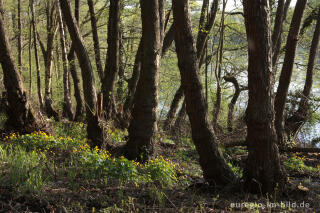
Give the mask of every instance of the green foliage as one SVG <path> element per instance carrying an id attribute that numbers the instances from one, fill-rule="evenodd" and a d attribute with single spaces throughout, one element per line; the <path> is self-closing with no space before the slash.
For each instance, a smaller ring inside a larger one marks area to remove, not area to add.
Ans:
<path id="1" fill-rule="evenodd" d="M 54 123 L 53 123 L 55 131 L 55 133 L 58 137 L 62 137 L 71 138 L 77 140 L 82 140 L 86 139 L 87 135 L 86 127 L 83 123 L 79 122 L 75 122 L 69 123 L 56 122 Z"/>
<path id="2" fill-rule="evenodd" d="M 243 174 L 243 169 L 241 167 L 235 166 L 231 163 L 229 161 L 228 165 L 236 176 L 239 178 L 242 178 Z"/>
<path id="3" fill-rule="evenodd" d="M 35 132 L 30 134 L 22 135 L 21 136 L 17 134 L 13 133 L 10 135 L 5 137 L 4 140 L 6 146 L 19 147 L 23 148 L 27 151 L 53 151 L 54 149 L 62 151 L 63 150 L 71 150 L 74 148 L 78 148 L 81 146 L 85 145 L 85 140 L 78 140 L 68 137 L 67 138 L 61 137 L 56 138 L 52 136 L 40 131 L 41 132 Z"/>
<path id="4" fill-rule="evenodd" d="M 45 185 L 46 181 L 43 177 L 44 162 L 46 161 L 46 156 L 38 153 L 34 151 L 30 152 L 27 152 L 21 148 L 9 149 L 5 149 L 0 146 L 0 165 L 1 171 L 3 171 L 0 175 L 0 181 L 1 185 L 7 185 L 11 187 L 19 192 L 26 193 L 39 193 L 43 187 Z"/>
<path id="5" fill-rule="evenodd" d="M 159 183 L 161 187 L 170 186 L 172 186 L 177 180 L 176 171 L 176 167 L 170 159 L 165 159 L 161 156 L 153 160 L 148 161 L 145 166 L 146 172 L 148 179 L 148 181 L 158 182 Z"/>
<path id="6" fill-rule="evenodd" d="M 124 184 L 133 184 L 136 186 L 150 183 L 161 187 L 162 188 L 174 185 L 177 181 L 177 177 L 176 173 L 178 168 L 173 162 L 160 156 L 153 160 L 149 161 L 143 165 L 137 162 L 129 160 L 123 157 L 117 158 L 114 157 L 104 150 L 99 150 L 96 146 L 93 150 L 79 135 L 74 136 L 78 138 L 60 137 L 66 134 L 65 129 L 61 127 L 58 138 L 43 132 L 38 132 L 24 135 L 12 134 L 6 137 L 0 147 L 0 167 L 4 172 L 0 177 L 1 183 L 5 183 L 22 192 L 26 192 L 39 193 L 46 184 L 48 180 L 59 175 L 66 176 L 73 190 L 78 189 L 80 182 L 93 183 L 103 183 L 101 184 L 115 183 L 120 186 Z M 72 134 L 81 130 L 77 124 L 74 129 L 67 129 L 66 131 Z"/>
<path id="7" fill-rule="evenodd" d="M 119 129 L 110 129 L 112 128 L 108 129 L 108 131 L 107 131 L 110 138 L 112 142 L 117 143 L 124 143 L 126 140 L 127 135 L 128 137 L 128 132 L 127 130 L 123 131 Z"/>
<path id="8" fill-rule="evenodd" d="M 290 171 L 301 172 L 319 172 L 320 170 L 320 168 L 316 168 L 305 165 L 304 161 L 305 159 L 305 157 L 299 157 L 295 155 L 293 155 L 293 156 L 287 159 L 284 163 L 285 168 Z"/>

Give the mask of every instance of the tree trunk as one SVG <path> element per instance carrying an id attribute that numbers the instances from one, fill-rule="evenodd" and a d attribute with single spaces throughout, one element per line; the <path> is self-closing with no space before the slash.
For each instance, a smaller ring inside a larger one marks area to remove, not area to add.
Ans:
<path id="1" fill-rule="evenodd" d="M 312 41 L 309 54 L 308 66 L 307 67 L 306 78 L 304 87 L 299 104 L 298 110 L 291 117 L 287 119 L 286 126 L 286 132 L 289 137 L 293 135 L 296 135 L 297 132 L 306 120 L 308 115 L 310 111 L 308 101 L 312 88 L 314 74 L 315 66 L 317 61 L 317 57 L 319 52 L 320 30 L 320 9 L 319 9 L 317 17 L 317 21 Z"/>
<path id="2" fill-rule="evenodd" d="M 287 16 L 287 12 L 291 2 L 291 0 L 286 0 L 285 4 L 284 1 L 285 0 L 281 0 L 278 2 L 278 6 L 277 8 L 275 21 L 274 26 L 274 30 L 272 36 L 272 46 L 273 58 L 272 58 L 274 77 L 275 77 L 277 69 L 277 63 L 279 58 L 281 46 L 281 40 L 282 42 L 281 36 L 283 32 L 283 26 Z"/>
<path id="3" fill-rule="evenodd" d="M 208 14 L 209 1 L 205 0 L 203 3 L 201 11 L 201 16 L 199 22 L 199 29 L 198 33 L 196 46 L 197 52 L 197 57 L 200 62 L 199 63 L 199 67 L 201 68 L 204 56 L 205 51 L 205 46 L 208 40 L 208 36 L 214 24 L 219 4 L 219 0 L 215 0 L 212 2 L 210 11 Z M 163 49 L 162 54 L 163 52 L 163 56 L 169 48 L 174 38 L 174 26 L 172 25 L 167 34 L 164 40 Z M 175 127 L 176 128 L 180 128 L 180 122 L 176 122 L 178 126 L 174 125 Z M 171 102 L 171 107 L 173 107 L 175 99 L 174 98 L 172 104 Z M 166 39 L 166 38 L 168 38 L 168 43 Z M 183 97 L 183 93 L 182 95 L 181 99 Z M 176 95 L 178 92 L 177 90 Z M 173 116 L 172 121 L 174 118 Z"/>
<path id="4" fill-rule="evenodd" d="M 134 97 L 134 106 L 132 112 L 132 117 L 129 128 L 129 140 L 125 148 L 125 154 L 128 159 L 133 159 L 142 162 L 147 161 L 154 151 L 154 141 L 157 130 L 157 122 L 158 112 L 157 107 L 158 103 L 157 99 L 158 95 L 158 74 L 160 66 L 161 48 L 161 31 L 160 20 L 162 16 L 159 11 L 159 0 L 140 0 L 141 9 L 142 29 L 141 68 L 140 77 Z"/>
<path id="5" fill-rule="evenodd" d="M 45 49 L 44 45 L 40 39 L 40 37 L 38 34 L 38 39 L 43 54 L 45 66 L 45 92 L 44 101 L 45 111 L 48 117 L 54 117 L 55 120 L 59 120 L 59 115 L 53 105 L 52 94 L 52 77 L 53 59 L 54 41 L 57 30 L 57 27 L 55 19 L 55 12 L 54 14 L 55 7 L 53 3 L 52 5 L 50 1 L 46 3 L 47 29 L 47 36 L 46 47 Z"/>
<path id="6" fill-rule="evenodd" d="M 108 45 L 107 58 L 104 77 L 102 84 L 102 88 L 104 105 L 104 109 L 106 112 L 106 118 L 109 119 L 116 114 L 115 104 L 114 99 L 114 87 L 119 70 L 119 47 L 120 25 L 120 0 L 110 0 L 109 18 L 108 27 L 108 40 L 107 38 Z"/>
<path id="7" fill-rule="evenodd" d="M 174 118 L 178 109 L 180 101 L 183 99 L 183 89 L 181 85 L 178 90 L 177 90 L 175 94 L 172 102 L 170 108 L 169 112 L 168 112 L 166 120 L 164 124 L 164 129 L 166 130 L 170 130 L 173 124 Z"/>
<path id="8" fill-rule="evenodd" d="M 30 0 L 30 4 L 32 16 L 33 35 L 34 39 L 34 50 L 36 66 L 37 74 L 37 90 L 40 107 L 41 111 L 42 110 L 44 109 L 43 98 L 41 90 L 41 82 L 40 67 L 38 51 L 37 44 L 37 39 L 38 41 L 37 35 L 37 31 L 35 17 L 34 0 Z"/>
<path id="9" fill-rule="evenodd" d="M 26 96 L 26 92 L 24 91 L 22 81 L 17 68 L 14 62 L 14 59 L 11 53 L 10 44 L 8 39 L 6 30 L 7 28 L 4 23 L 5 21 L 5 17 L 2 0 L 0 0 L 0 58 L 0 62 L 2 67 L 4 78 L 4 85 L 6 89 L 7 100 L 7 104 L 6 111 L 8 118 L 5 124 L 5 128 L 10 131 L 17 131 L 23 133 L 30 133 L 39 129 L 38 123 Z"/>
<path id="10" fill-rule="evenodd" d="M 228 106 L 229 109 L 228 114 L 227 127 L 228 125 L 228 131 L 231 132 L 233 131 L 233 120 L 234 108 L 241 91 L 240 88 L 239 84 L 237 80 L 234 76 L 224 76 L 224 80 L 232 83 L 235 89 L 235 92 L 229 105 Z"/>
<path id="11" fill-rule="evenodd" d="M 72 14 L 69 0 L 59 0 L 64 20 L 68 27 L 69 32 L 75 49 L 81 69 L 83 82 L 83 88 L 86 105 L 87 134 L 90 141 L 92 147 L 96 146 L 100 147 L 104 141 L 103 135 L 103 131 L 99 123 L 99 119 L 96 113 L 97 108 L 96 105 L 97 101 L 97 97 L 95 85 L 93 72 L 90 60 L 87 52 L 85 48 L 84 43 L 75 19 Z"/>
<path id="12" fill-rule="evenodd" d="M 187 113 L 191 124 L 193 141 L 199 154 L 200 164 L 204 174 L 205 179 L 211 184 L 227 184 L 235 180 L 235 176 L 227 164 L 216 142 L 215 136 L 212 129 L 210 127 L 207 114 L 207 110 L 204 97 L 202 93 L 202 86 L 199 74 L 199 63 L 198 63 L 196 51 L 193 44 L 193 40 L 189 10 L 189 0 L 173 0 L 173 9 L 175 32 L 176 51 L 178 56 L 178 64 L 181 76 L 181 81 L 185 96 Z"/>
<path id="13" fill-rule="evenodd" d="M 174 40 L 174 25 L 171 25 L 171 26 L 165 36 L 163 40 L 162 52 L 161 57 L 162 59 L 165 56 L 168 51 Z"/>
<path id="14" fill-rule="evenodd" d="M 68 60 L 70 72 L 73 80 L 74 92 L 74 94 L 76 102 L 76 110 L 74 118 L 75 121 L 81 121 L 83 117 L 84 111 L 83 103 L 80 90 L 80 82 L 77 71 L 76 67 L 75 58 L 75 53 L 73 45 L 73 42 L 70 50 L 68 54 Z M 77 25 L 79 22 L 79 0 L 75 0 L 75 18 L 77 22 Z"/>
<path id="15" fill-rule="evenodd" d="M 103 81 L 103 71 L 101 59 L 100 53 L 99 36 L 98 38 L 97 22 L 95 16 L 95 14 L 94 5 L 92 0 L 88 0 L 87 2 L 88 4 L 90 15 L 92 31 L 93 40 L 94 46 L 94 50 L 95 56 L 96 66 L 101 82 Z M 110 6 L 110 12 L 112 9 L 110 4 Z"/>
<path id="16" fill-rule="evenodd" d="M 131 116 L 129 114 L 131 113 L 133 105 L 134 93 L 135 95 L 137 85 L 140 77 L 141 64 L 141 60 L 142 42 L 142 38 L 141 38 L 135 58 L 135 59 L 132 76 L 130 80 L 129 78 L 128 85 L 128 94 L 126 100 L 124 104 L 124 115 L 127 119 L 128 118 Z"/>
<path id="17" fill-rule="evenodd" d="M 29 6 L 28 15 L 30 24 L 29 26 L 29 30 L 28 47 L 28 53 L 29 69 L 29 100 L 31 100 L 32 96 L 32 18 L 30 16 L 30 12 L 31 8 Z"/>
<path id="18" fill-rule="evenodd" d="M 61 11 L 58 0 L 56 0 L 56 6 L 58 17 L 59 26 L 60 34 L 60 38 L 62 54 L 63 70 L 63 78 L 64 96 L 63 113 L 63 117 L 64 117 L 71 121 L 74 119 L 74 114 L 72 110 L 72 105 L 70 91 L 69 71 L 68 64 L 67 54 L 66 49 L 65 38 L 64 25 L 63 23 Z"/>
<path id="19" fill-rule="evenodd" d="M 289 86 L 291 79 L 293 68 L 296 53 L 296 49 L 298 42 L 298 37 L 301 23 L 304 11 L 306 6 L 307 0 L 301 0 L 297 1 L 291 23 L 286 45 L 286 51 L 281 73 L 280 75 L 279 84 L 277 89 L 277 93 L 275 99 L 275 125 L 279 144 L 284 145 L 285 140 L 284 133 L 285 105 L 287 97 Z"/>
<path id="20" fill-rule="evenodd" d="M 21 34 L 22 34 L 21 17 L 21 0 L 18 0 L 18 65 L 20 75 L 22 72 L 22 39 Z"/>
<path id="21" fill-rule="evenodd" d="M 184 99 L 180 109 L 178 113 L 177 117 L 174 123 L 173 128 L 171 128 L 172 133 L 175 135 L 179 135 L 181 131 L 181 129 L 183 122 L 185 119 L 187 113 L 186 112 L 186 104 L 185 99 Z"/>
<path id="22" fill-rule="evenodd" d="M 133 106 L 133 99 L 138 81 L 139 80 L 141 65 L 141 40 L 136 54 L 135 60 L 132 77 L 133 78 L 129 79 L 128 85 L 128 89 L 129 91 L 126 100 L 124 104 L 124 114 L 128 119 L 131 110 Z M 161 54 L 161 58 L 163 58 L 168 51 L 173 42 L 174 38 L 174 27 L 175 26 L 171 25 L 163 40 L 163 44 Z"/>
<path id="23" fill-rule="evenodd" d="M 220 34 L 219 49 L 219 53 L 217 56 L 217 60 L 218 70 L 217 72 L 217 68 L 215 72 L 217 91 L 216 89 L 216 99 L 214 104 L 213 117 L 213 127 L 217 132 L 218 128 L 218 122 L 221 108 L 222 96 L 221 78 L 222 70 L 223 57 L 224 39 L 224 28 L 225 30 L 224 18 L 226 5 L 226 1 L 224 0 L 223 1 L 223 8 L 221 18 Z"/>
<path id="24" fill-rule="evenodd" d="M 119 34 L 119 71 L 118 76 L 119 78 L 117 84 L 117 96 L 116 101 L 120 103 L 122 103 L 122 102 L 124 95 L 124 88 L 125 72 L 126 64 L 125 55 L 125 51 L 123 41 L 123 30 L 121 26 L 120 30 Z M 121 4 L 121 11 L 123 7 Z M 119 112 L 121 115 L 122 116 L 122 112 Z M 119 24 L 121 25 L 121 23 Z"/>
<path id="25" fill-rule="evenodd" d="M 200 60 L 199 66 L 201 67 L 202 66 L 202 62 L 201 58 L 203 58 L 205 51 L 205 45 L 208 39 L 208 36 L 215 22 L 216 15 L 219 7 L 219 0 L 215 0 L 213 1 L 211 6 L 210 13 L 206 16 L 209 4 L 209 0 L 204 0 L 203 3 L 200 21 L 199 22 L 199 29 L 198 33 L 196 46 L 197 52 L 197 56 L 198 60 Z"/>
<path id="26" fill-rule="evenodd" d="M 273 95 L 273 88 L 271 87 L 272 75 L 272 55 L 269 8 L 268 0 L 255 1 L 245 0 L 243 2 L 244 7 L 246 31 L 247 32 L 249 61 L 248 74 L 249 99 L 246 113 L 247 133 L 248 158 L 245 170 L 245 183 L 248 190 L 255 193 L 267 193 L 271 194 L 277 188 L 281 191 L 285 180 L 281 165 L 280 167 L 279 153 L 276 141 L 276 136 L 274 126 L 274 114 L 272 97 Z"/>

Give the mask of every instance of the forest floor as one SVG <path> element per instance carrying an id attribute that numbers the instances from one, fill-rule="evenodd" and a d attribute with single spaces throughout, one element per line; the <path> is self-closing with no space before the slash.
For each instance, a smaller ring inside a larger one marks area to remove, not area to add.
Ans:
<path id="1" fill-rule="evenodd" d="M 268 197 L 246 193 L 241 181 L 242 171 L 247 153 L 245 147 L 221 148 L 231 168 L 239 178 L 240 182 L 221 187 L 210 187 L 204 182 L 198 162 L 198 155 L 189 137 L 183 136 L 172 138 L 163 134 L 158 134 L 158 142 L 156 146 L 156 158 L 143 165 L 130 161 L 122 157 L 115 158 L 103 150 L 89 148 L 86 142 L 85 127 L 79 123 L 54 123 L 54 136 L 41 132 L 25 135 L 10 134 L 3 137 L 0 144 L 0 212 L 147 212 L 292 212 L 320 212 L 320 155 L 296 153 L 280 155 L 288 174 L 287 186 L 283 193 L 276 192 Z M 128 132 L 111 128 L 107 130 L 110 140 L 115 144 L 123 144 Z"/>

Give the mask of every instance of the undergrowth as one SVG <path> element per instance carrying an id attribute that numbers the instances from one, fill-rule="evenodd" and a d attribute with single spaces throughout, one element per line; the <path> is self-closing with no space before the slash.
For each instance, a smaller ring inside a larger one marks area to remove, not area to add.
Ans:
<path id="1" fill-rule="evenodd" d="M 106 185 L 111 184 L 116 184 L 116 186 L 123 186 L 126 184 L 131 184 L 137 187 L 143 185 L 153 185 L 160 189 L 172 186 L 178 182 L 177 172 L 180 168 L 170 160 L 160 156 L 153 159 L 144 164 L 129 160 L 123 157 L 117 158 L 110 155 L 107 151 L 98 149 L 98 147 L 91 148 L 86 142 L 82 124 L 74 124 L 65 131 L 65 127 L 58 125 L 56 128 L 56 137 L 47 134 L 43 132 L 36 132 L 31 134 L 19 135 L 14 133 L 4 138 L 0 146 L 0 168 L 3 172 L 0 175 L 0 184 L 20 193 L 28 193 L 41 194 L 44 187 L 48 186 L 54 180 L 60 179 L 68 183 L 72 190 L 77 190 L 83 184 L 90 184 L 94 183 Z M 119 134 L 113 134 L 116 140 L 121 140 Z"/>

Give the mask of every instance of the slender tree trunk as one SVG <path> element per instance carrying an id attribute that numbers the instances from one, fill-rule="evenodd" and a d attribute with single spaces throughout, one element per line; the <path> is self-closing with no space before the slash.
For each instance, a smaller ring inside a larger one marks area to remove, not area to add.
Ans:
<path id="1" fill-rule="evenodd" d="M 133 99 L 138 81 L 140 76 L 141 62 L 141 40 L 136 54 L 135 60 L 132 77 L 129 81 L 128 84 L 128 94 L 126 100 L 124 104 L 124 113 L 125 117 L 131 117 L 127 115 L 131 113 L 130 112 L 133 106 Z M 163 58 L 168 51 L 173 42 L 174 38 L 174 26 L 172 25 L 169 29 L 165 36 L 163 40 L 163 44 L 161 53 L 161 58 Z"/>
<path id="2" fill-rule="evenodd" d="M 91 22 L 92 32 L 94 46 L 94 50 L 95 56 L 96 66 L 101 82 L 103 81 L 103 71 L 100 52 L 99 36 L 98 38 L 97 22 L 95 16 L 95 14 L 94 5 L 92 0 L 89 0 L 87 1 L 89 8 Z M 110 7 L 110 11 L 115 8 L 111 8 L 111 4 Z"/>
<path id="3" fill-rule="evenodd" d="M 219 51 L 219 58 L 217 62 L 218 67 L 218 71 L 219 72 L 215 71 L 216 83 L 217 88 L 216 93 L 216 98 L 214 106 L 213 115 L 213 126 L 215 130 L 218 130 L 218 122 L 221 108 L 222 96 L 221 78 L 222 70 L 223 57 L 224 39 L 224 28 L 225 30 L 224 18 L 226 5 L 226 1 L 224 0 L 223 1 L 223 8 L 221 18 L 220 34 Z"/>
<path id="4" fill-rule="evenodd" d="M 141 64 L 141 60 L 142 42 L 142 38 L 141 38 L 135 58 L 135 59 L 132 76 L 130 80 L 129 78 L 128 85 L 128 94 L 126 100 L 124 104 L 124 113 L 125 117 L 129 118 L 133 105 L 133 100 L 137 85 L 140 77 Z"/>
<path id="5" fill-rule="evenodd" d="M 320 30 L 320 9 L 319 9 L 317 17 L 317 21 L 312 41 L 309 54 L 308 66 L 307 67 L 306 78 L 304 87 L 299 104 L 298 109 L 291 117 L 287 119 L 286 126 L 286 130 L 287 134 L 289 137 L 293 135 L 294 136 L 306 120 L 308 115 L 310 111 L 308 101 L 312 88 L 315 66 L 317 61 L 317 57 L 319 52 Z"/>
<path id="6" fill-rule="evenodd" d="M 247 132 L 248 160 L 245 170 L 245 183 L 248 190 L 257 193 L 267 193 L 271 194 L 277 188 L 281 191 L 285 180 L 281 165 L 280 167 L 279 153 L 276 141 L 276 136 L 274 127 L 273 92 L 273 88 L 271 87 L 272 75 L 272 48 L 270 27 L 269 4 L 268 0 L 257 1 L 253 2 L 249 0 L 244 0 L 243 5 L 244 5 L 245 21 L 248 43 L 249 64 L 248 71 L 248 76 L 249 98 L 246 114 Z"/>
<path id="7" fill-rule="evenodd" d="M 228 131 L 231 132 L 233 131 L 233 120 L 234 108 L 241 91 L 240 88 L 239 84 L 237 80 L 234 76 L 224 76 L 224 80 L 232 83 L 235 89 L 235 92 L 229 105 L 228 106 L 229 109 L 228 114 L 227 127 L 228 125 Z"/>
<path id="8" fill-rule="evenodd" d="M 46 47 L 45 49 L 44 45 L 40 39 L 39 33 L 38 35 L 38 39 L 43 54 L 45 66 L 45 90 L 44 101 L 45 111 L 48 117 L 54 117 L 55 120 L 59 120 L 59 116 L 58 112 L 54 109 L 52 97 L 52 77 L 53 59 L 54 41 L 57 30 L 56 20 L 54 11 L 55 9 L 55 5 L 51 2 L 50 1 L 46 3 L 47 29 L 47 36 Z"/>
<path id="9" fill-rule="evenodd" d="M 103 97 L 104 101 L 103 105 L 106 112 L 106 119 L 110 119 L 114 113 L 115 115 L 116 113 L 114 98 L 114 88 L 116 80 L 119 70 L 119 51 L 120 19 L 120 0 L 110 0 L 109 18 L 108 27 L 108 40 L 107 38 L 108 43 L 107 60 L 106 62 L 104 78 L 102 84 Z"/>
<path id="10" fill-rule="evenodd" d="M 163 42 L 161 58 L 163 58 L 166 54 L 170 48 L 174 40 L 174 25 L 172 24 L 169 29 L 165 36 L 164 35 Z"/>
<path id="11" fill-rule="evenodd" d="M 96 113 L 97 109 L 97 97 L 94 78 L 93 71 L 89 57 L 84 45 L 84 43 L 75 19 L 72 14 L 69 0 L 59 0 L 64 20 L 68 27 L 69 32 L 75 49 L 81 69 L 83 82 L 84 95 L 86 104 L 86 111 L 87 129 L 88 139 L 90 140 L 91 146 L 95 147 L 96 146 L 100 147 L 104 141 L 103 135 L 103 131 L 99 124 L 99 119 Z"/>
<path id="12" fill-rule="evenodd" d="M 219 5 L 219 0 L 214 0 L 211 5 L 210 12 L 208 12 L 209 5 L 209 1 L 205 0 L 202 6 L 201 15 L 199 23 L 199 28 L 196 45 L 197 53 L 197 57 L 200 62 L 199 63 L 199 67 L 201 68 L 203 61 L 205 51 L 205 46 L 208 40 L 208 36 L 215 22 L 215 20 Z M 172 25 L 168 33 L 167 34 L 170 39 L 172 38 L 170 45 L 166 45 L 166 39 L 164 40 L 164 44 L 163 53 L 164 55 L 167 46 L 169 48 L 174 38 L 174 26 Z M 174 103 L 174 99 L 171 105 L 171 107 Z M 175 125 L 175 129 L 179 127 Z M 180 123 L 178 121 L 177 125 Z M 177 90 L 176 95 L 178 92 Z M 181 100 L 183 97 L 182 95 Z M 174 118 L 173 116 L 172 121 Z"/>
<path id="13" fill-rule="evenodd" d="M 123 41 L 123 30 L 121 26 L 119 34 L 119 71 L 118 76 L 119 78 L 117 84 L 117 102 L 122 103 L 123 98 L 124 94 L 124 85 L 125 75 L 124 77 L 125 71 L 126 62 L 125 59 L 125 53 Z M 123 5 L 122 7 L 121 5 L 121 11 L 122 9 Z M 123 113 L 121 112 L 120 112 L 121 114 Z"/>
<path id="14" fill-rule="evenodd" d="M 289 86 L 291 79 L 298 41 L 298 37 L 301 23 L 304 11 L 306 6 L 307 0 L 299 0 L 296 4 L 294 12 L 291 23 L 286 45 L 286 51 L 281 73 L 280 75 L 279 84 L 277 89 L 277 93 L 275 99 L 275 125 L 277 133 L 278 141 L 279 145 L 284 145 L 285 140 L 284 133 L 285 105 L 287 97 Z"/>
<path id="15" fill-rule="evenodd" d="M 132 112 L 132 117 L 129 128 L 129 140 L 125 148 L 125 154 L 128 159 L 134 159 L 144 163 L 154 153 L 154 141 L 157 130 L 157 123 L 158 111 L 157 107 L 158 103 L 157 96 L 158 98 L 158 74 L 160 65 L 161 49 L 161 29 L 160 20 L 162 16 L 159 11 L 159 0 L 140 0 L 141 9 L 142 29 L 141 68 L 140 77 L 134 97 L 134 106 Z"/>
<path id="16" fill-rule="evenodd" d="M 175 32 L 176 51 L 178 56 L 178 65 L 180 70 L 182 87 L 183 87 L 185 96 L 187 113 L 191 124 L 192 132 L 192 138 L 200 157 L 200 164 L 204 174 L 205 179 L 211 184 L 227 184 L 235 180 L 235 176 L 225 161 L 221 152 L 218 147 L 213 131 L 210 127 L 208 120 L 207 110 L 204 97 L 202 93 L 202 86 L 199 74 L 199 65 L 196 51 L 193 45 L 193 40 L 190 16 L 189 4 L 189 0 L 173 0 L 173 9 Z"/>
<path id="17" fill-rule="evenodd" d="M 20 74 L 22 73 L 22 39 L 21 34 L 22 34 L 21 17 L 21 0 L 18 0 L 18 66 Z"/>
<path id="18" fill-rule="evenodd" d="M 84 111 L 83 101 L 81 96 L 80 87 L 80 80 L 77 72 L 75 60 L 76 60 L 75 55 L 74 47 L 73 46 L 73 42 L 70 50 L 68 54 L 68 60 L 70 72 L 73 80 L 74 91 L 74 95 L 76 102 L 76 108 L 75 115 L 74 117 L 75 121 L 81 121 L 83 117 Z M 75 18 L 77 22 L 77 25 L 79 22 L 79 0 L 75 0 Z"/>
<path id="19" fill-rule="evenodd" d="M 29 70 L 29 100 L 31 100 L 32 96 L 32 18 L 30 17 L 30 13 L 31 9 L 32 8 L 28 7 L 29 8 L 28 12 L 29 22 L 30 22 L 29 29 L 29 33 L 28 48 Z"/>
<path id="20" fill-rule="evenodd" d="M 280 52 L 281 46 L 281 38 L 283 31 L 283 26 L 287 16 L 287 12 L 291 2 L 291 0 L 286 0 L 285 4 L 283 0 L 279 0 L 278 4 L 275 21 L 274 26 L 274 30 L 272 36 L 272 41 L 273 59 L 272 57 L 273 67 L 274 77 L 275 77 L 277 69 L 277 63 L 279 59 Z"/>
<path id="21" fill-rule="evenodd" d="M 208 35 L 210 34 L 211 29 L 212 29 L 215 22 L 216 15 L 219 7 L 219 0 L 214 0 L 211 5 L 210 11 L 208 15 L 207 14 L 206 16 L 209 5 L 209 0 L 204 0 L 203 3 L 200 21 L 199 22 L 199 28 L 196 45 L 197 53 L 197 57 L 200 62 L 199 65 L 201 69 L 201 67 L 203 63 L 203 60 L 200 60 L 203 58 L 205 51 L 205 46 L 208 39 Z"/>
<path id="22" fill-rule="evenodd" d="M 60 38 L 62 54 L 63 70 L 63 78 L 64 96 L 63 115 L 65 117 L 71 121 L 74 119 L 74 115 L 72 109 L 72 104 L 71 100 L 70 89 L 69 72 L 67 55 L 65 42 L 65 38 L 64 25 L 63 23 L 61 11 L 58 0 L 56 0 L 56 6 L 58 17 L 59 26 L 60 34 Z"/>
<path id="23" fill-rule="evenodd" d="M 8 118 L 5 124 L 5 127 L 7 130 L 16 131 L 23 133 L 29 133 L 38 130 L 39 128 L 36 118 L 28 101 L 26 93 L 23 88 L 21 77 L 15 64 L 14 59 L 11 53 L 10 45 L 6 30 L 7 28 L 5 25 L 5 17 L 2 0 L 0 0 L 0 58 L 0 62 L 2 67 L 4 79 L 4 85 L 6 89 L 6 98 L 7 104 L 6 111 Z"/>
<path id="24" fill-rule="evenodd" d="M 43 98 L 41 90 L 41 79 L 39 58 L 37 44 L 37 31 L 35 17 L 34 0 L 30 0 L 30 4 L 32 16 L 33 35 L 34 39 L 34 50 L 36 66 L 37 74 L 37 90 L 40 107 L 41 111 L 42 110 L 44 109 Z"/>
<path id="25" fill-rule="evenodd" d="M 164 129 L 166 130 L 170 130 L 173 124 L 174 118 L 178 109 L 180 102 L 183 98 L 183 89 L 181 85 L 175 94 L 172 102 L 170 108 L 169 112 L 168 112 L 166 120 L 164 124 Z"/>
<path id="26" fill-rule="evenodd" d="M 171 128 L 171 132 L 172 131 L 174 135 L 178 135 L 180 134 L 182 125 L 184 120 L 185 120 L 187 112 L 186 114 L 186 104 L 185 99 L 184 99 L 180 109 L 178 113 L 177 117 L 174 123 L 173 128 Z"/>

